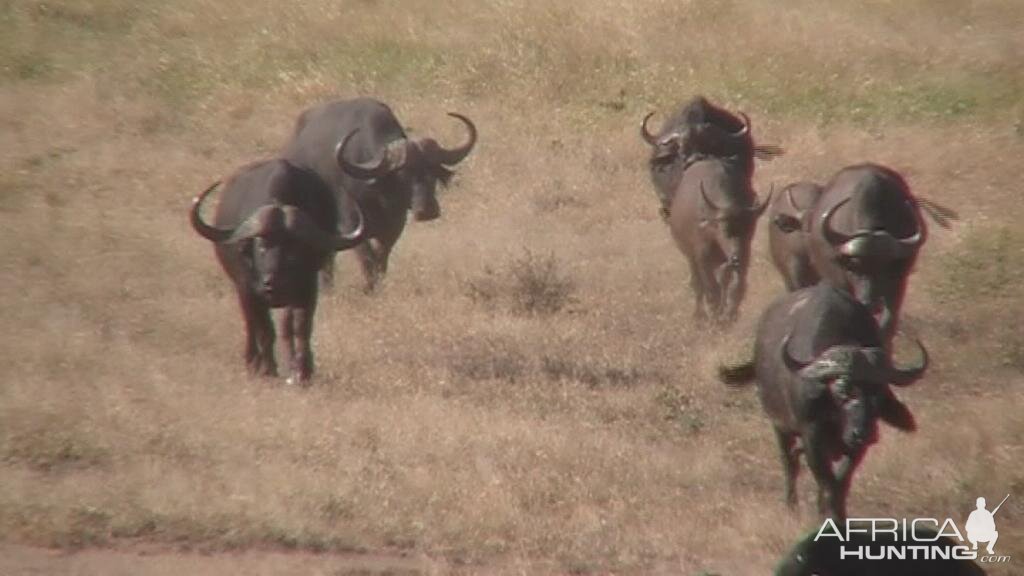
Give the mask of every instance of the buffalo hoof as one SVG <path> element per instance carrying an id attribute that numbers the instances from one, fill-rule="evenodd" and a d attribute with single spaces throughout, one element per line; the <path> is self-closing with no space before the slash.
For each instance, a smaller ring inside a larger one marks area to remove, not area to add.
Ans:
<path id="1" fill-rule="evenodd" d="M 311 384 L 311 378 L 308 376 L 302 376 L 297 374 L 293 374 L 285 380 L 285 384 L 289 386 L 299 386 L 303 388 L 308 388 Z"/>
<path id="2" fill-rule="evenodd" d="M 695 310 L 692 317 L 694 322 L 699 325 L 704 325 L 708 321 L 708 317 L 701 307 L 698 306 Z"/>
<path id="3" fill-rule="evenodd" d="M 255 361 L 248 363 L 248 367 L 250 374 L 260 377 L 278 377 L 277 365 L 272 360 L 268 360 L 261 358 L 257 358 Z"/>

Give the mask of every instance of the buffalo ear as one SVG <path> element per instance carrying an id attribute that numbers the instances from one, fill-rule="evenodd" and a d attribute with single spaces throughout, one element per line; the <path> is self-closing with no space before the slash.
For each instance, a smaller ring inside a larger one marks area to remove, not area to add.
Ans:
<path id="1" fill-rule="evenodd" d="M 914 417 L 909 408 L 893 395 L 891 391 L 887 391 L 887 393 L 880 397 L 878 409 L 879 417 L 885 422 L 899 430 L 906 432 L 912 432 L 916 430 L 916 422 Z"/>
<path id="2" fill-rule="evenodd" d="M 788 234 L 801 229 L 801 221 L 791 215 L 783 214 L 778 214 L 772 220 L 773 224 L 783 232 Z"/>

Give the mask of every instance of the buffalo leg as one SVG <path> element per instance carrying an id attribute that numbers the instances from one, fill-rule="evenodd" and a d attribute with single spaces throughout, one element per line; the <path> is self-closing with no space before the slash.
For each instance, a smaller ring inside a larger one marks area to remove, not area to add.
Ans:
<path id="1" fill-rule="evenodd" d="M 278 339 L 283 356 L 283 363 L 289 373 L 288 382 L 290 385 L 293 379 L 296 351 L 293 325 L 293 308 L 287 307 L 280 310 L 277 315 Z"/>
<path id="2" fill-rule="evenodd" d="M 709 316 L 716 320 L 720 317 L 722 310 L 722 287 L 717 277 L 716 264 L 707 257 L 705 257 L 698 267 L 704 289 L 703 295 Z"/>
<path id="3" fill-rule="evenodd" d="M 248 369 L 252 374 L 266 376 L 277 376 L 277 368 L 274 356 L 274 329 L 268 307 L 243 288 L 238 290 L 239 298 L 246 327 L 246 344 L 244 356 Z"/>
<path id="4" fill-rule="evenodd" d="M 793 508 L 797 507 L 796 482 L 799 471 L 799 461 L 796 443 L 797 438 L 795 434 L 784 432 L 775 427 L 775 433 L 778 441 L 785 477 L 785 484 L 784 495 L 785 501 L 788 507 Z"/>
<path id="5" fill-rule="evenodd" d="M 818 487 L 818 510 L 823 515 L 831 514 L 833 520 L 840 521 L 846 517 L 842 499 L 838 497 L 841 487 L 833 471 L 830 456 L 823 451 L 827 444 L 822 436 L 813 430 L 804 434 L 804 450 L 808 466 L 815 477 Z"/>
<path id="6" fill-rule="evenodd" d="M 310 306 L 292 309 L 290 318 L 295 352 L 291 366 L 293 371 L 288 383 L 295 384 L 296 377 L 300 384 L 307 385 L 313 373 L 313 355 L 311 345 L 311 338 L 315 306 Z"/>
<path id="7" fill-rule="evenodd" d="M 707 316 L 704 310 L 704 292 L 705 290 L 700 269 L 694 258 L 686 256 L 690 267 L 690 285 L 695 297 L 693 318 L 698 323 L 702 323 L 707 320 Z"/>
<path id="8" fill-rule="evenodd" d="M 387 271 L 389 256 L 393 245 L 385 243 L 377 239 L 370 239 L 357 246 L 354 250 L 359 261 L 365 278 L 364 293 L 370 293 L 375 292 Z"/>
<path id="9" fill-rule="evenodd" d="M 853 474 L 863 459 L 867 449 L 859 449 L 854 454 L 843 457 L 836 469 L 836 474 L 838 490 L 834 497 L 835 501 L 834 507 L 845 517 L 846 509 L 846 503 L 852 483 Z"/>
<path id="10" fill-rule="evenodd" d="M 725 322 L 730 323 L 734 322 L 738 316 L 740 305 L 746 293 L 746 271 L 743 267 L 738 267 L 727 264 L 720 267 L 724 270 L 721 276 L 726 280 L 722 284 L 725 297 L 723 315 Z"/>

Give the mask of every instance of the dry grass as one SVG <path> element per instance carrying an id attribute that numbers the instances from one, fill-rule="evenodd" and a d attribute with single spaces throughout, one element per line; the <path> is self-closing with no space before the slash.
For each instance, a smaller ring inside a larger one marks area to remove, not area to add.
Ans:
<path id="1" fill-rule="evenodd" d="M 738 326 L 723 334 L 692 327 L 685 266 L 658 218 L 635 125 L 646 109 L 663 111 L 697 91 L 750 112 L 760 139 L 787 147 L 787 157 L 758 168 L 758 186 L 806 178 L 823 180 L 843 164 L 875 159 L 902 170 L 919 193 L 956 208 L 965 220 L 953 230 L 933 232 L 909 291 L 906 327 L 926 340 L 937 362 L 926 380 L 904 394 L 922 428 L 914 436 L 886 432 L 857 478 L 850 507 L 859 514 L 965 516 L 976 495 L 1014 494 L 1000 513 L 1000 551 L 1024 560 L 1024 422 L 1020 408 L 1024 368 L 1019 172 L 1024 146 L 1023 4 L 1012 0 L 859 2 L 596 0 L 572 2 L 442 0 L 269 2 L 0 1 L 0 256 L 3 339 L 0 354 L 0 528 L 6 540 L 58 546 L 112 545 L 131 537 L 203 548 L 270 546 L 341 550 L 414 550 L 474 564 L 548 561 L 562 571 L 764 574 L 783 550 L 812 525 L 810 478 L 803 477 L 804 512 L 785 512 L 773 439 L 752 394 L 728 392 L 713 381 L 715 363 L 744 353 L 757 313 L 782 286 L 766 259 L 763 226 L 756 239 L 750 291 Z M 338 288 L 323 299 L 316 331 L 317 381 L 307 392 L 242 375 L 240 317 L 209 247 L 187 228 L 188 197 L 235 166 L 278 148 L 300 108 L 321 98 L 377 94 L 418 132 L 458 137 L 442 112 L 457 109 L 479 121 L 482 141 L 442 198 L 444 219 L 407 229 L 381 294 L 362 296 L 355 267 L 346 259 Z"/>

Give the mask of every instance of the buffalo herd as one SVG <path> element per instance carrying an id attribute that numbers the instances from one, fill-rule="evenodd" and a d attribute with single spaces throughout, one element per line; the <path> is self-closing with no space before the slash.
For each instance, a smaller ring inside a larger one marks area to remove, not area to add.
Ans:
<path id="1" fill-rule="evenodd" d="M 698 96 L 688 101 L 654 133 L 648 125 L 653 112 L 642 119 L 639 135 L 650 148 L 648 168 L 664 224 L 689 266 L 696 323 L 728 327 L 737 317 L 746 289 L 752 241 L 759 217 L 768 213 L 770 256 L 787 289 L 764 310 L 753 338 L 753 358 L 735 365 L 718 367 L 718 378 L 731 387 L 756 382 L 761 404 L 777 438 L 785 478 L 784 501 L 797 505 L 796 481 L 801 453 L 817 484 L 819 513 L 838 520 L 847 518 L 846 502 L 854 471 L 878 436 L 879 421 L 906 432 L 915 430 L 914 416 L 892 389 L 919 381 L 928 367 L 928 350 L 918 341 L 920 361 L 901 368 L 893 363 L 893 345 L 908 279 L 927 236 L 922 212 L 943 224 L 955 214 L 915 195 L 897 171 L 868 162 L 841 168 L 827 183 L 800 181 L 758 195 L 752 184 L 756 160 L 767 161 L 785 155 L 781 146 L 756 144 L 748 116 L 735 114 Z M 467 116 L 448 113 L 466 128 L 466 139 L 450 148 L 429 137 L 411 138 L 388 105 L 368 97 L 319 104 L 302 111 L 279 157 L 246 165 L 225 179 L 212 224 L 201 217 L 202 201 L 221 185 L 216 182 L 195 199 L 189 216 L 195 232 L 215 245 L 215 255 L 236 289 L 246 330 L 244 358 L 250 373 L 276 377 L 275 340 L 287 363 L 288 383 L 308 384 L 313 373 L 311 335 L 319 283 L 329 283 L 335 252 L 352 249 L 362 269 L 367 293 L 376 289 L 387 270 L 389 257 L 411 214 L 416 221 L 436 220 L 442 213 L 436 197 L 437 184 L 446 185 L 477 142 L 477 128 Z M 275 334 L 270 309 L 279 309 Z"/>

